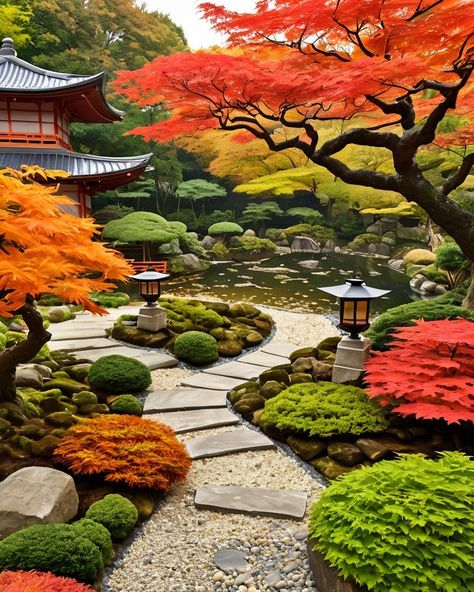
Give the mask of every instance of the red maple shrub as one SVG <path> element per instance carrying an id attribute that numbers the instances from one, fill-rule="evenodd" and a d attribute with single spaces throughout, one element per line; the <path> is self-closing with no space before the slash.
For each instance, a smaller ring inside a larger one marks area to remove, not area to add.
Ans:
<path id="1" fill-rule="evenodd" d="M 57 576 L 51 573 L 45 573 L 33 571 L 5 571 L 0 574 L 0 592 L 93 592 L 94 589 L 73 579 Z"/>
<path id="2" fill-rule="evenodd" d="M 378 398 L 382 405 L 389 406 L 391 410 L 403 416 L 414 416 L 420 419 L 444 419 L 448 424 L 464 421 L 474 422 L 474 323 L 464 319 L 429 321 L 418 320 L 414 326 L 400 328 L 393 336 L 395 340 L 388 351 L 374 353 L 365 365 L 368 396 Z"/>
<path id="3" fill-rule="evenodd" d="M 94 418 L 70 428 L 55 451 L 54 460 L 70 469 L 74 474 L 83 476 L 94 475 L 102 476 L 108 482 L 118 483 L 137 488 L 152 488 L 165 491 L 175 482 L 184 480 L 192 463 L 184 445 L 177 439 L 172 429 L 168 426 L 151 420 L 129 415 L 116 415 L 112 414 Z"/>

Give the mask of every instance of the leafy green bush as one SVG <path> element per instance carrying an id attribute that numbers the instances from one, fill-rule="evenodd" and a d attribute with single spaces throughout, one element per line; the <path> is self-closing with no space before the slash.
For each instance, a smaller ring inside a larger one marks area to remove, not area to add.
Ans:
<path id="1" fill-rule="evenodd" d="M 86 512 L 86 518 L 103 525 L 110 533 L 113 541 L 122 541 L 130 535 L 138 519 L 138 512 L 134 504 L 124 497 L 118 494 L 109 494 L 102 499 L 92 504 Z"/>
<path id="2" fill-rule="evenodd" d="M 329 437 L 336 434 L 348 434 L 357 435 L 382 431 L 386 428 L 388 424 L 379 405 L 370 400 L 364 390 L 356 387 L 321 381 L 316 383 L 295 384 L 266 401 L 264 411 L 260 420 L 260 425 L 294 433 L 322 437 Z"/>
<path id="3" fill-rule="evenodd" d="M 207 258 L 207 252 L 201 245 L 198 239 L 194 235 L 190 233 L 183 234 L 179 238 L 179 245 L 183 253 L 191 253 L 195 255 L 200 258 Z"/>
<path id="4" fill-rule="evenodd" d="M 374 320 L 369 330 L 365 332 L 365 336 L 371 339 L 373 343 L 372 348 L 376 350 L 385 350 L 389 348 L 389 344 L 392 339 L 391 334 L 398 327 L 414 325 L 414 321 L 422 318 L 426 321 L 446 319 L 453 319 L 459 317 L 474 320 L 474 311 L 463 308 L 449 302 L 453 301 L 458 302 L 461 297 L 456 294 L 449 293 L 438 298 L 427 300 L 413 302 L 389 309 Z"/>
<path id="5" fill-rule="evenodd" d="M 471 262 L 464 254 L 459 246 L 455 243 L 444 243 L 438 247 L 436 254 L 435 265 L 438 267 L 450 272 L 454 272 L 469 267 Z"/>
<path id="6" fill-rule="evenodd" d="M 320 499 L 311 509 L 309 535 L 315 546 L 343 577 L 352 578 L 371 592 L 452 592 L 474 590 L 474 570 L 472 548 L 474 537 L 474 461 L 457 452 L 444 453 L 439 461 L 428 460 L 416 455 L 407 455 L 396 461 L 385 461 L 348 474 L 324 491 Z"/>
<path id="7" fill-rule="evenodd" d="M 103 565 L 101 552 L 94 542 L 87 537 L 85 529 L 80 532 L 70 525 L 62 524 L 45 524 L 31 526 L 7 536 L 0 544 L 0 571 L 7 570 L 36 570 L 53 573 L 62 576 L 71 577 L 84 582 L 93 582 Z"/>
<path id="8" fill-rule="evenodd" d="M 42 293 L 44 294 L 41 294 L 37 301 L 38 305 L 47 307 L 54 306 L 59 306 L 63 305 L 63 300 L 54 294 L 46 293 Z"/>
<path id="9" fill-rule="evenodd" d="M 303 224 L 298 224 L 285 229 L 284 232 L 285 236 L 290 243 L 293 241 L 296 236 L 306 236 L 321 242 L 324 242 L 335 239 L 335 233 L 333 229 L 324 226 L 307 224 L 301 223 Z"/>
<path id="10" fill-rule="evenodd" d="M 351 242 L 357 235 L 361 235 L 365 229 L 364 225 L 360 216 L 352 215 L 348 215 L 346 216 L 339 216 L 332 220 L 327 222 L 327 225 L 334 229 L 338 237 Z"/>
<path id="11" fill-rule="evenodd" d="M 160 306 L 167 310 L 168 326 L 174 332 L 181 333 L 189 330 L 202 328 L 211 329 L 221 327 L 224 323 L 224 318 L 214 311 L 207 308 L 199 302 L 178 298 L 165 297 L 160 300 Z"/>
<path id="12" fill-rule="evenodd" d="M 178 359 L 188 361 L 194 364 L 209 364 L 218 360 L 219 356 L 217 342 L 215 338 L 206 333 L 198 331 L 188 331 L 178 336 L 174 344 L 174 353 Z"/>
<path id="13" fill-rule="evenodd" d="M 90 296 L 93 301 L 101 306 L 108 308 L 117 308 L 121 306 L 128 305 L 130 302 L 130 297 L 126 293 L 120 292 L 96 292 L 91 294 Z"/>
<path id="14" fill-rule="evenodd" d="M 354 250 L 363 250 L 367 248 L 369 244 L 377 244 L 381 242 L 382 236 L 376 234 L 368 233 L 364 233 L 357 236 L 350 242 L 347 245 L 348 248 Z"/>
<path id="15" fill-rule="evenodd" d="M 150 371 L 146 365 L 135 359 L 120 355 L 109 355 L 98 359 L 91 367 L 89 371 L 88 378 L 89 385 L 94 388 L 108 392 L 120 394 L 125 393 L 142 391 L 148 387 L 152 383 Z"/>
<path id="16" fill-rule="evenodd" d="M 210 236 L 233 235 L 238 235 L 243 233 L 243 228 L 239 225 L 233 222 L 224 221 L 226 222 L 218 222 L 212 225 L 208 229 L 208 233 Z"/>
<path id="17" fill-rule="evenodd" d="M 273 242 L 279 241 L 285 239 L 284 229 L 274 228 L 270 228 L 265 231 L 265 237 L 269 239 Z"/>
<path id="18" fill-rule="evenodd" d="M 444 272 L 439 271 L 435 264 L 431 264 L 417 272 L 423 275 L 429 280 L 437 283 L 447 285 L 449 280 L 447 276 Z"/>
<path id="19" fill-rule="evenodd" d="M 86 538 L 93 542 L 99 549 L 101 553 L 104 565 L 109 565 L 113 558 L 114 554 L 112 541 L 110 533 L 102 524 L 87 518 L 84 518 L 71 524 L 71 526 L 77 534 Z"/>
<path id="20" fill-rule="evenodd" d="M 233 237 L 230 242 L 230 252 L 254 252 L 267 251 L 274 252 L 277 248 L 276 244 L 267 238 L 262 239 L 255 236 L 245 236 L 241 237 Z"/>
<path id="21" fill-rule="evenodd" d="M 109 406 L 110 412 L 116 414 L 123 414 L 141 416 L 142 414 L 142 407 L 139 401 L 132 395 L 123 394 L 118 396 Z"/>

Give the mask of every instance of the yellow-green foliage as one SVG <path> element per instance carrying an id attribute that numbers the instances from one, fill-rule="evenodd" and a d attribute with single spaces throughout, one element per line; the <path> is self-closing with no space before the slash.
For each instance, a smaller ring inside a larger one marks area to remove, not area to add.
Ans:
<path id="1" fill-rule="evenodd" d="M 435 262 L 436 257 L 434 253 L 426 249 L 414 249 L 405 254 L 403 259 L 406 266 L 413 265 L 429 265 Z"/>
<path id="2" fill-rule="evenodd" d="M 347 247 L 351 249 L 356 250 L 364 249 L 370 244 L 376 244 L 381 242 L 382 236 L 375 234 L 369 233 L 365 233 L 355 237 L 352 241 L 348 243 Z"/>
<path id="3" fill-rule="evenodd" d="M 356 387 L 320 381 L 316 383 L 295 384 L 291 386 L 274 397 L 266 401 L 265 408 L 260 420 L 262 425 L 297 434 L 321 437 L 329 437 L 336 434 L 348 434 L 357 435 L 382 431 L 388 424 L 379 405 L 370 400 L 364 390 Z"/>
<path id="4" fill-rule="evenodd" d="M 118 494 L 109 494 L 102 499 L 92 504 L 86 512 L 86 518 L 87 518 L 104 526 L 109 531 L 111 536 L 114 541 L 121 541 L 130 535 L 138 519 L 138 512 L 134 504 L 124 497 Z"/>
<path id="5" fill-rule="evenodd" d="M 276 251 L 277 247 L 271 240 L 259 238 L 254 236 L 245 236 L 241 237 L 233 237 L 230 242 L 230 253 L 269 251 L 272 252 Z"/>
<path id="6" fill-rule="evenodd" d="M 194 329 L 211 329 L 221 327 L 224 323 L 224 319 L 216 312 L 207 308 L 200 302 L 177 298 L 166 297 L 160 299 L 160 306 L 167 311 L 168 326 L 174 333 L 180 333 Z"/>
<path id="7" fill-rule="evenodd" d="M 363 214 L 368 214 L 385 216 L 392 215 L 396 216 L 415 217 L 420 217 L 421 215 L 420 209 L 415 202 L 411 202 L 401 201 L 398 205 L 391 207 L 385 207 L 379 208 L 371 207 L 362 209 L 360 213 Z"/>
<path id="8" fill-rule="evenodd" d="M 386 461 L 349 473 L 326 489 L 311 510 L 309 536 L 315 547 L 344 578 L 351 578 L 370 592 L 456 592 L 474 590 L 474 563 L 473 552 L 474 530 L 474 462 L 468 457 L 456 452 L 443 453 L 440 461 L 429 460 L 417 455 L 407 455 L 396 461 Z"/>
<path id="9" fill-rule="evenodd" d="M 324 226 L 301 223 L 287 228 L 284 231 L 285 238 L 291 243 L 296 236 L 306 236 L 322 242 L 335 239 L 335 233 L 333 229 Z"/>

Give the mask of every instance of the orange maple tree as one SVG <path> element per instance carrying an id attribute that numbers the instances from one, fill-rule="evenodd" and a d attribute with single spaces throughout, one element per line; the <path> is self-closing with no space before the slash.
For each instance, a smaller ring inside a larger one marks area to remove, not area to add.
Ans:
<path id="1" fill-rule="evenodd" d="M 82 219 L 64 212 L 59 208 L 73 204 L 72 199 L 57 194 L 56 187 L 43 186 L 31 178 L 47 178 L 49 173 L 35 169 L 20 172 L 6 169 L 0 171 L 0 315 L 7 316 L 21 314 L 30 331 L 26 340 L 0 353 L 0 400 L 15 400 L 14 376 L 17 364 L 29 361 L 52 336 L 44 329 L 40 314 L 33 306 L 33 299 L 42 292 L 53 293 L 66 301 L 83 305 L 85 309 L 101 314 L 107 312 L 89 300 L 90 291 L 110 291 L 115 287 L 109 280 L 121 281 L 132 271 L 120 254 L 91 239 L 101 232 L 91 219 Z"/>
<path id="2" fill-rule="evenodd" d="M 261 139 L 274 151 L 295 149 L 345 182 L 398 193 L 422 207 L 432 219 L 455 239 L 469 258 L 474 262 L 474 214 L 448 196 L 467 179 L 474 164 L 473 140 L 474 129 L 469 120 L 474 103 L 474 85 L 471 77 L 474 65 L 474 0 L 259 0 L 253 13 L 236 13 L 210 3 L 200 4 L 201 11 L 217 30 L 229 36 L 226 49 L 159 57 L 135 72 L 120 72 L 115 85 L 117 90 L 140 106 L 163 104 L 172 114 L 170 119 L 133 130 L 148 140 L 167 140 L 181 135 L 212 128 L 237 131 L 240 141 L 253 137 Z M 456 113 L 460 123 L 455 135 L 448 140 L 459 156 L 459 167 L 438 186 L 430 182 L 417 162 L 419 148 L 443 140 L 439 125 L 449 113 Z M 344 161 L 344 149 L 351 144 L 389 150 L 392 157 L 392 171 L 350 168 Z M 339 134 L 322 142 L 318 130 L 329 121 L 340 121 Z"/>

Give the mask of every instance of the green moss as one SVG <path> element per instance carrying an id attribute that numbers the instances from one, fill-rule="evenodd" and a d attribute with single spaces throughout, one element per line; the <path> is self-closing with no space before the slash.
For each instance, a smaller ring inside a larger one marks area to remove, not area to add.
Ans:
<path id="1" fill-rule="evenodd" d="M 104 565 L 110 565 L 114 555 L 112 542 L 110 532 L 101 524 L 88 518 L 84 518 L 71 524 L 71 526 L 77 534 L 91 540 L 100 550 L 103 560 Z"/>
<path id="2" fill-rule="evenodd" d="M 417 249 L 410 250 L 410 251 L 404 255 L 403 259 L 405 264 L 407 268 L 412 265 L 429 265 L 435 262 L 435 254 L 427 249 Z"/>
<path id="3" fill-rule="evenodd" d="M 440 284 L 444 284 L 444 285 L 448 284 L 448 278 L 446 274 L 438 270 L 435 264 L 432 264 L 418 271 L 429 280 Z"/>
<path id="4" fill-rule="evenodd" d="M 388 424 L 379 405 L 370 400 L 362 389 L 355 387 L 320 381 L 322 382 L 298 384 L 291 386 L 266 402 L 264 412 L 261 419 L 263 426 L 305 435 L 323 437 L 329 437 L 336 434 L 346 434 L 357 435 L 382 431 Z"/>
<path id="5" fill-rule="evenodd" d="M 221 242 L 218 242 L 212 246 L 211 252 L 215 254 L 216 255 L 218 259 L 225 259 L 229 257 L 230 256 L 230 252 L 228 248 Z"/>
<path id="6" fill-rule="evenodd" d="M 181 333 L 188 330 L 200 328 L 212 329 L 223 326 L 224 322 L 223 317 L 213 310 L 207 308 L 199 302 L 176 298 L 164 298 L 160 300 L 160 306 L 167 311 L 168 325 L 169 329 L 177 333 Z"/>
<path id="7" fill-rule="evenodd" d="M 92 504 L 86 512 L 86 518 L 103 525 L 110 533 L 113 541 L 122 541 L 130 535 L 138 519 L 138 512 L 134 504 L 124 497 L 118 494 L 109 494 L 102 499 Z"/>
<path id="8" fill-rule="evenodd" d="M 5 333 L 6 345 L 8 347 L 10 347 L 19 343 L 25 340 L 27 336 L 26 333 L 19 332 L 15 331 L 10 331 L 10 330 Z"/>
<path id="9" fill-rule="evenodd" d="M 199 258 L 204 258 L 204 259 L 208 257 L 207 252 L 201 245 L 198 239 L 191 233 L 187 233 L 179 237 L 179 245 L 183 253 L 191 253 L 195 255 Z"/>
<path id="10" fill-rule="evenodd" d="M 142 414 L 142 407 L 138 400 L 132 395 L 123 394 L 118 396 L 109 406 L 110 412 L 116 414 L 123 414 L 141 416 Z"/>
<path id="11" fill-rule="evenodd" d="M 218 360 L 219 356 L 217 342 L 215 338 L 206 333 L 198 331 L 189 331 L 178 336 L 174 344 L 174 352 L 177 358 L 183 360 L 199 365 L 204 364 L 209 364 Z"/>
<path id="12" fill-rule="evenodd" d="M 119 308 L 120 306 L 124 306 L 130 304 L 130 297 L 126 293 L 120 292 L 93 292 L 90 296 L 93 301 L 103 307 L 108 308 Z"/>
<path id="13" fill-rule="evenodd" d="M 314 239 L 320 242 L 325 242 L 329 240 L 335 240 L 336 236 L 334 230 L 324 226 L 301 223 L 290 227 L 284 230 L 285 238 L 291 243 L 296 236 L 306 236 Z"/>
<path id="14" fill-rule="evenodd" d="M 55 573 L 53 574 L 74 578 L 80 581 L 93 582 L 103 565 L 102 555 L 96 544 L 85 535 L 85 530 L 80 533 L 70 525 L 62 524 L 44 524 L 31 526 L 10 535 L 0 542 L 0 571 L 9 570 L 35 570 Z"/>
<path id="15" fill-rule="evenodd" d="M 91 387 L 105 391 L 118 394 L 144 391 L 151 383 L 151 376 L 150 371 L 146 365 L 135 359 L 119 355 L 111 355 L 100 358 L 91 366 L 88 377 L 88 381 Z"/>
<path id="16" fill-rule="evenodd" d="M 379 244 L 382 240 L 382 236 L 376 234 L 368 233 L 364 233 L 357 236 L 350 242 L 347 245 L 348 248 L 354 250 L 365 250 L 369 244 Z"/>
<path id="17" fill-rule="evenodd" d="M 416 455 L 407 455 L 396 461 L 386 461 L 349 473 L 323 492 L 320 499 L 311 509 L 309 536 L 315 547 L 338 572 L 341 576 L 355 580 L 357 584 L 372 592 L 447 592 L 474 590 L 474 576 L 472 546 L 474 538 L 474 495 L 474 462 L 468 457 L 456 452 L 443 454 L 439 461 L 428 460 Z"/>
<path id="18" fill-rule="evenodd" d="M 262 239 L 255 236 L 245 236 L 241 237 L 233 237 L 230 242 L 230 254 L 238 252 L 259 252 L 263 251 L 270 252 L 275 252 L 277 248 L 276 244 L 267 238 Z"/>

